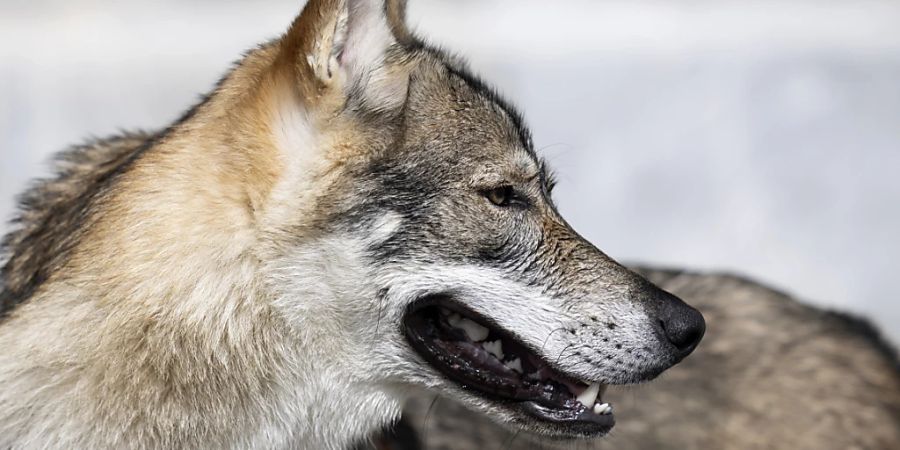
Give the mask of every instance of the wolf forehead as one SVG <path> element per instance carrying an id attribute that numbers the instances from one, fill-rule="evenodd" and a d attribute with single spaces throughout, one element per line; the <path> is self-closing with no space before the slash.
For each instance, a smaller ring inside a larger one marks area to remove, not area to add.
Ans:
<path id="1" fill-rule="evenodd" d="M 406 101 L 401 109 L 402 133 L 393 154 L 406 162 L 418 162 L 417 157 L 428 159 L 427 165 L 444 164 L 448 166 L 437 173 L 455 174 L 455 169 L 463 169 L 470 173 L 473 165 L 481 165 L 483 170 L 499 169 L 497 163 L 515 163 L 515 168 L 533 174 L 544 171 L 544 165 L 535 152 L 531 133 L 519 111 L 504 98 L 470 71 L 462 59 L 423 44 L 414 51 L 423 61 L 410 75 Z"/>
<path id="2" fill-rule="evenodd" d="M 432 197 L 457 189 L 481 189 L 521 184 L 535 184 L 542 195 L 550 192 L 555 181 L 545 160 L 536 153 L 531 133 L 519 111 L 493 89 L 469 71 L 459 58 L 448 56 L 442 51 L 424 46 L 415 50 L 421 61 L 411 74 L 405 101 L 398 114 L 388 114 L 389 121 L 361 110 L 360 115 L 372 127 L 385 126 L 395 129 L 387 150 L 368 153 L 360 162 L 346 169 L 355 186 L 353 199 L 355 211 L 339 211 L 342 217 L 329 216 L 329 223 L 367 224 L 364 218 L 378 211 L 392 210 L 407 219 L 414 219 Z M 349 184 L 343 183 L 338 188 L 346 188 Z"/>
<path id="3" fill-rule="evenodd" d="M 519 111 L 496 91 L 471 72 L 461 58 L 448 56 L 441 51 L 424 47 L 430 57 L 439 62 L 437 66 L 428 64 L 423 65 L 423 70 L 415 74 L 411 79 L 410 96 L 409 100 L 411 106 L 423 112 L 439 113 L 431 116 L 432 121 L 424 116 L 422 124 L 427 126 L 435 135 L 447 137 L 462 143 L 477 143 L 477 139 L 490 138 L 514 142 L 534 157 L 533 141 L 531 133 Z"/>

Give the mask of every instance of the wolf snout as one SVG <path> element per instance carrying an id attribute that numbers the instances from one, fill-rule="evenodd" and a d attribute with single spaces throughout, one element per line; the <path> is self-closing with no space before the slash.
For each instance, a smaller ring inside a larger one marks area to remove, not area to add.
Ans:
<path id="1" fill-rule="evenodd" d="M 658 308 L 657 316 L 661 334 L 675 348 L 677 360 L 681 360 L 690 354 L 698 345 L 705 333 L 705 320 L 699 311 L 688 305 L 679 298 L 658 288 L 655 293 L 656 301 Z"/>

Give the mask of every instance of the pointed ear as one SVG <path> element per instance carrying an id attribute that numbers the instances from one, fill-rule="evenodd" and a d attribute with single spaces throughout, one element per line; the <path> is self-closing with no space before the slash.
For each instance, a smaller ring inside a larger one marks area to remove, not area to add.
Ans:
<path id="1" fill-rule="evenodd" d="M 282 40 L 277 65 L 289 72 L 304 98 L 313 102 L 331 93 L 341 93 L 346 97 L 353 95 L 363 95 L 363 101 L 372 102 L 390 101 L 400 88 L 405 91 L 405 81 L 400 79 L 391 80 L 392 74 L 386 69 L 386 59 L 391 48 L 399 50 L 414 41 L 404 22 L 405 0 L 310 0 Z"/>

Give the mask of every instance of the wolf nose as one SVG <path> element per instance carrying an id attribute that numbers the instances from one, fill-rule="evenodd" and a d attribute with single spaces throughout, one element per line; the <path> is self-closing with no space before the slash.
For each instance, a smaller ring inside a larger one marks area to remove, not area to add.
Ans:
<path id="1" fill-rule="evenodd" d="M 676 349 L 679 360 L 689 355 L 697 347 L 705 332 L 705 321 L 700 312 L 685 303 L 677 297 L 667 292 L 660 290 L 658 294 L 660 303 L 659 318 L 663 333 L 669 342 L 673 344 Z"/>

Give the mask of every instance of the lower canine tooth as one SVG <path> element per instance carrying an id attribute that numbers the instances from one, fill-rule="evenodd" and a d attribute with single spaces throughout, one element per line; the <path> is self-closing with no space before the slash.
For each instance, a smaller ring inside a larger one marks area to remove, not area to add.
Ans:
<path id="1" fill-rule="evenodd" d="M 594 404 L 598 396 L 600 388 L 600 383 L 592 383 L 576 398 L 581 404 L 589 407 Z"/>
<path id="2" fill-rule="evenodd" d="M 602 408 L 600 404 L 595 404 L 593 407 L 593 412 L 598 415 L 600 415 L 605 409 L 606 408 Z"/>

